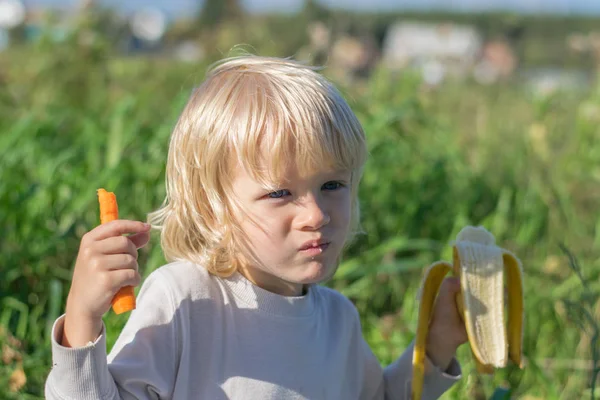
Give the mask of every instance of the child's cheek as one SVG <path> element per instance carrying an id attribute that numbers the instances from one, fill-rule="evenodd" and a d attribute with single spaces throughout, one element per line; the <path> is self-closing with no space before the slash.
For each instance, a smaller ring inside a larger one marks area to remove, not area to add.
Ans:
<path id="1" fill-rule="evenodd" d="M 337 204 L 332 209 L 332 219 L 335 220 L 340 227 L 345 227 L 349 226 L 350 221 L 351 217 L 351 201 L 349 196 L 343 196 Z"/>

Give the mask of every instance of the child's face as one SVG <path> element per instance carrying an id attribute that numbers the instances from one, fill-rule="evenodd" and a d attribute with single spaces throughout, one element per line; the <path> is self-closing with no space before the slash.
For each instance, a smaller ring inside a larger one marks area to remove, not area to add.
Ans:
<path id="1" fill-rule="evenodd" d="M 245 172 L 243 168 L 238 167 L 233 183 L 233 190 L 248 217 L 241 217 L 241 226 L 246 236 L 248 243 L 261 265 L 251 263 L 240 271 L 248 279 L 264 289 L 284 295 L 299 295 L 304 284 L 315 283 L 328 278 L 335 272 L 338 257 L 341 251 L 348 232 L 351 213 L 350 171 L 322 171 L 306 176 L 299 176 L 295 169 L 289 169 L 285 176 L 286 181 L 277 192 L 267 189 Z"/>

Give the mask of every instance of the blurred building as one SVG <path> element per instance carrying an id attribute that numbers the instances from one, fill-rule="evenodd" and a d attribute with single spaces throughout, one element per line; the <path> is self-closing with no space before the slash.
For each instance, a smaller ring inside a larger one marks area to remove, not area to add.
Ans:
<path id="1" fill-rule="evenodd" d="M 0 0 L 0 29 L 11 29 L 19 25 L 23 22 L 26 13 L 24 4 L 19 0 Z"/>
<path id="2" fill-rule="evenodd" d="M 520 74 L 527 88 L 537 95 L 545 96 L 550 95 L 558 91 L 564 92 L 569 91 L 577 91 L 584 90 L 589 86 L 593 79 L 592 73 L 588 71 L 578 70 L 570 70 L 558 68 L 547 67 L 543 68 L 528 69 Z"/>
<path id="3" fill-rule="evenodd" d="M 10 31 L 22 24 L 25 19 L 26 10 L 24 4 L 19 0 L 0 0 L 0 51 L 8 47 L 10 43 Z"/>
<path id="4" fill-rule="evenodd" d="M 442 24 L 434 24 L 415 22 L 399 22 L 391 26 L 386 35 L 382 48 L 382 61 L 387 68 L 394 69 L 400 69 L 410 67 L 420 69 L 426 81 L 433 84 L 441 82 L 447 74 L 465 76 L 475 63 L 483 45 L 483 40 L 475 28 L 467 26 L 446 23 Z"/>
<path id="5" fill-rule="evenodd" d="M 462 78 L 471 77 L 483 84 L 493 83 L 512 74 L 517 66 L 517 59 L 513 50 L 508 43 L 501 41 L 491 41 L 486 43 L 482 36 L 475 27 L 450 23 L 435 24 L 431 23 L 409 22 L 398 22 L 390 27 L 385 37 L 382 48 L 382 62 L 388 68 L 395 70 L 407 68 L 414 68 L 420 71 L 426 83 L 433 85 L 437 85 L 449 77 L 457 77 Z"/>

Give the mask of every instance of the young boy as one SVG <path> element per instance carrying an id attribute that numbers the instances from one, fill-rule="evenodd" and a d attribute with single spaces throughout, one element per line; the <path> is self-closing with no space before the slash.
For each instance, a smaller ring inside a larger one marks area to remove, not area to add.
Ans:
<path id="1" fill-rule="evenodd" d="M 52 342 L 53 366 L 46 383 L 47 399 L 405 399 L 410 397 L 412 345 L 392 364 L 383 370 L 362 336 L 359 315 L 349 299 L 319 284 L 334 275 L 343 249 L 358 229 L 359 213 L 357 190 L 366 155 L 365 137 L 360 124 L 338 91 L 313 69 L 289 60 L 247 56 L 224 60 L 211 70 L 205 82 L 192 94 L 172 133 L 166 171 L 167 197 L 162 207 L 148 217 L 152 225 L 161 231 L 161 247 L 170 263 L 149 274 L 139 293 L 137 305 L 107 359 L 103 315 L 109 310 L 112 297 L 123 286 L 140 284 L 136 250 L 148 243 L 150 226 L 139 221 L 119 220 L 98 226 L 83 236 L 65 312 L 54 324 Z M 453 355 L 467 337 L 454 304 L 457 282 L 449 278 L 443 285 L 428 335 L 424 399 L 436 399 L 460 378 L 460 368 Z"/>

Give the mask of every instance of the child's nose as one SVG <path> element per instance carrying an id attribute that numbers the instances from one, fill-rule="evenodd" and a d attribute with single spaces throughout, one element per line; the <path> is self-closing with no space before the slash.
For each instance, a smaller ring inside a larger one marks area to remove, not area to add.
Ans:
<path id="1" fill-rule="evenodd" d="M 310 198 L 305 201 L 303 205 L 301 213 L 299 222 L 302 229 L 318 230 L 323 226 L 328 224 L 331 219 L 329 214 L 322 204 L 319 203 L 318 199 L 314 198 Z"/>

